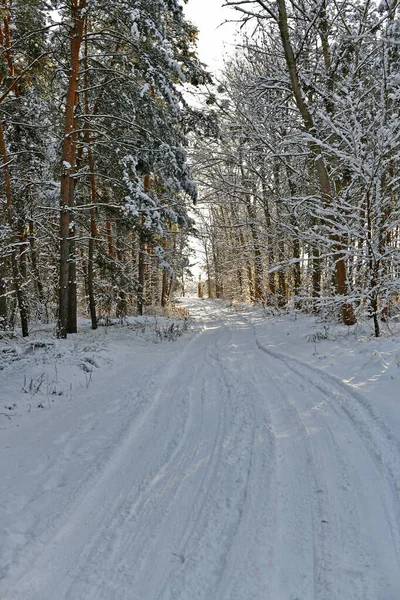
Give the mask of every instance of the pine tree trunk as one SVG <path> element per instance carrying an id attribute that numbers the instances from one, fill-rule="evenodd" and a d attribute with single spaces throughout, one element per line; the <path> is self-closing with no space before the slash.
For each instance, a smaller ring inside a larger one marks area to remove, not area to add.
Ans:
<path id="1" fill-rule="evenodd" d="M 11 254 L 11 263 L 12 271 L 16 294 L 19 310 L 21 323 L 22 335 L 24 337 L 28 337 L 29 333 L 28 320 L 28 313 L 25 294 L 23 290 L 23 284 L 19 268 L 17 253 L 14 249 Z"/>
<path id="2" fill-rule="evenodd" d="M 145 246 L 142 234 L 139 234 L 139 243 L 138 266 L 138 278 L 137 301 L 137 315 L 143 315 L 144 301 L 144 293 L 145 271 Z"/>
<path id="3" fill-rule="evenodd" d="M 77 258 L 76 235 L 77 231 L 76 218 L 74 213 L 75 201 L 76 177 L 76 173 L 82 163 L 83 153 L 83 145 L 78 149 L 78 132 L 77 134 L 78 124 L 76 118 L 74 118 L 74 132 L 72 135 L 72 148 L 71 150 L 73 163 L 71 163 L 69 201 L 70 216 L 72 215 L 73 221 L 70 225 L 69 256 L 69 270 L 68 293 L 68 333 L 77 333 L 78 328 L 77 321 L 77 309 L 78 305 L 77 298 Z"/>
<path id="4" fill-rule="evenodd" d="M 28 278 L 27 259 L 27 251 L 29 244 L 27 240 L 25 228 L 25 223 L 24 219 L 18 219 L 18 225 L 19 233 L 18 231 L 19 247 L 19 268 L 21 276 L 22 281 L 26 282 Z"/>
<path id="5" fill-rule="evenodd" d="M 35 237 L 34 224 L 32 218 L 29 221 L 29 239 L 30 247 L 31 267 L 38 296 L 40 307 L 44 309 L 45 313 L 45 318 L 46 324 L 48 321 L 48 314 L 47 307 L 45 299 L 44 289 L 40 273 L 37 262 L 37 254 L 36 250 Z"/>
<path id="6" fill-rule="evenodd" d="M 174 289 L 175 275 L 176 274 L 172 273 L 169 278 L 169 279 L 167 287 L 167 301 L 170 301 L 172 296 L 172 293 Z"/>
<path id="7" fill-rule="evenodd" d="M 114 258 L 115 256 L 115 251 L 113 243 L 113 241 L 112 224 L 110 218 L 107 218 L 106 225 L 106 229 L 108 248 L 108 253 L 110 257 Z"/>
<path id="8" fill-rule="evenodd" d="M 96 239 L 98 235 L 95 212 L 96 196 L 96 184 L 95 167 L 92 149 L 89 124 L 86 120 L 84 127 L 84 134 L 88 155 L 88 162 L 90 173 L 90 208 L 89 212 L 90 216 L 90 236 L 88 246 L 88 257 L 87 284 L 89 304 L 89 309 L 92 329 L 96 330 L 98 326 L 96 310 L 96 303 L 94 289 L 94 260 Z M 84 78 L 85 94 L 84 92 L 85 110 L 86 115 L 89 115 L 89 87 L 88 64 L 88 51 L 87 28 L 86 22 L 85 31 L 85 59 L 84 63 L 85 67 Z"/>
<path id="9" fill-rule="evenodd" d="M 76 146 L 74 142 L 75 118 L 74 114 L 77 101 L 78 82 L 80 63 L 80 51 L 83 39 L 84 17 L 82 12 L 86 7 L 86 0 L 71 0 L 71 7 L 72 27 L 69 33 L 70 44 L 69 71 L 69 78 L 65 110 L 65 119 L 62 158 L 62 168 L 60 198 L 60 259 L 59 282 L 59 314 L 57 332 L 59 338 L 66 338 L 69 326 L 69 279 L 70 233 L 69 229 L 70 221 L 70 200 L 71 174 L 76 158 Z"/>
<path id="10" fill-rule="evenodd" d="M 75 239 L 76 235 L 76 225 L 70 228 L 70 233 L 71 237 L 69 245 L 68 283 L 68 333 L 77 333 L 77 281 L 76 258 L 76 243 Z"/>
<path id="11" fill-rule="evenodd" d="M 10 256 L 12 270 L 13 282 L 18 304 L 20 316 L 22 332 L 23 337 L 29 336 L 27 303 L 25 293 L 22 284 L 19 262 L 17 256 L 17 240 L 13 232 L 15 226 L 13 210 L 13 202 L 10 171 L 8 165 L 8 157 L 3 128 L 0 121 L 0 152 L 3 163 L 3 170 L 5 183 L 6 205 L 6 212 L 9 225 L 12 233 L 11 250 L 11 258 Z"/>
<path id="12" fill-rule="evenodd" d="M 74 220 L 72 224 L 70 221 L 69 232 L 69 248 L 68 271 L 68 333 L 77 333 L 77 281 L 76 258 L 76 225 Z M 74 206 L 75 186 L 75 179 L 71 178 L 70 185 L 70 199 L 69 206 L 71 214 Z"/>
<path id="13" fill-rule="evenodd" d="M 162 276 L 162 284 L 161 301 L 161 305 L 164 309 L 165 308 L 167 303 L 168 297 L 168 273 L 166 269 L 163 269 Z M 162 246 L 164 250 L 165 251 L 167 247 L 167 241 L 164 237 L 162 241 Z"/>
<path id="14" fill-rule="evenodd" d="M 145 264 L 146 246 L 144 236 L 141 230 L 139 233 L 139 243 L 138 266 L 138 279 L 137 302 L 137 311 L 138 315 L 143 315 L 144 306 L 145 302 Z M 151 179 L 149 174 L 144 175 L 144 188 L 145 192 L 149 192 L 151 184 Z M 142 224 L 143 227 L 143 221 Z"/>
<path id="15" fill-rule="evenodd" d="M 68 291 L 69 269 L 69 218 L 68 205 L 61 206 L 60 221 L 60 263 L 59 286 L 59 318 L 57 332 L 58 337 L 63 338 L 67 338 L 68 326 Z"/>
<path id="16" fill-rule="evenodd" d="M 118 318 L 121 319 L 125 318 L 127 314 L 127 302 L 126 289 L 125 289 L 127 281 L 124 272 L 124 260 L 125 256 L 124 249 L 123 233 L 119 222 L 117 222 L 117 244 L 116 255 L 118 262 L 118 298 L 116 312 Z"/>
<path id="17" fill-rule="evenodd" d="M 10 260 L 13 279 L 13 283 L 19 309 L 22 333 L 23 337 L 29 336 L 28 323 L 28 314 L 26 294 L 24 290 L 20 267 L 21 267 L 17 249 L 18 242 L 18 238 L 15 234 L 14 204 L 11 183 L 11 177 L 5 138 L 2 124 L 0 121 L 0 152 L 3 163 L 3 169 L 5 184 L 6 206 L 6 211 L 8 223 L 12 234 L 11 245 L 12 243 Z M 20 96 L 18 79 L 15 75 L 15 71 L 12 48 L 10 16 L 11 12 L 8 9 L 6 0 L 3 0 L 2 4 L 4 9 L 3 21 L 4 31 L 4 36 L 2 26 L 0 26 L 0 44 L 4 49 L 3 60 L 7 66 L 9 79 L 14 82 L 8 89 L 7 93 L 2 96 L 2 101 L 6 98 L 9 93 L 13 91 L 17 100 Z M 0 314 L 4 309 L 7 313 L 6 306 L 2 300 L 2 308 Z M 3 76 L 0 81 L 3 82 Z"/>
<path id="18" fill-rule="evenodd" d="M 92 235 L 89 239 L 88 250 L 88 263 L 87 282 L 89 302 L 89 309 L 91 321 L 91 325 L 93 330 L 97 329 L 98 324 L 97 322 L 96 305 L 94 291 L 94 259 L 95 239 Z"/>
<path id="19" fill-rule="evenodd" d="M 153 306 L 157 306 L 161 305 L 162 301 L 162 273 L 160 274 L 159 266 L 157 257 L 153 249 L 152 255 L 151 278 L 151 302 Z M 161 279 L 161 285 L 159 284 Z"/>
<path id="20" fill-rule="evenodd" d="M 8 321 L 7 302 L 6 294 L 7 290 L 5 280 L 5 269 L 4 260 L 0 258 L 0 330 L 6 330 L 8 325 Z"/>
<path id="21" fill-rule="evenodd" d="M 164 309 L 165 308 L 167 304 L 168 294 L 168 273 L 166 269 L 164 269 L 162 275 L 162 288 L 161 301 L 161 305 Z"/>

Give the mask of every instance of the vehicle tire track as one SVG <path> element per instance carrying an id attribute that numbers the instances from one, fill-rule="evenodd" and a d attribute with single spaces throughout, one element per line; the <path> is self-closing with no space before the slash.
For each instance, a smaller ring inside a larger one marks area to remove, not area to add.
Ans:
<path id="1" fill-rule="evenodd" d="M 349 592 L 349 586 L 358 581 L 358 588 L 352 588 L 352 598 L 369 599 L 374 600 L 378 597 L 395 599 L 400 592 L 399 566 L 399 506 L 398 481 L 391 466 L 392 456 L 385 455 L 386 446 L 379 448 L 379 442 L 385 438 L 385 430 L 380 430 L 378 439 L 373 435 L 378 428 L 375 422 L 366 421 L 365 412 L 359 411 L 355 419 L 353 405 L 355 400 L 359 408 L 359 399 L 339 385 L 334 379 L 313 369 L 297 360 L 279 354 L 263 347 L 257 339 L 257 346 L 285 368 L 290 377 L 285 381 L 285 394 L 292 385 L 292 397 L 296 399 L 296 407 L 301 406 L 303 414 L 298 417 L 307 420 L 307 427 L 320 427 L 326 440 L 328 434 L 332 448 L 331 473 L 335 473 L 335 463 L 339 468 L 338 472 L 344 480 L 345 494 L 340 488 L 340 478 L 337 476 L 337 488 L 331 490 L 330 495 L 342 504 L 341 517 L 348 524 L 345 532 L 346 548 L 354 547 L 353 556 L 364 557 L 357 561 L 359 567 L 348 575 L 353 583 L 343 584 L 333 597 L 337 597 Z M 386 573 L 381 584 L 383 596 L 376 596 L 380 593 L 368 576 L 368 569 L 374 571 L 379 579 L 379 573 Z M 326 407 L 318 408 L 305 396 L 316 397 L 316 390 L 323 397 Z M 382 534 L 373 522 L 379 517 L 387 539 L 383 543 Z M 346 503 L 351 503 L 352 519 L 347 519 L 345 511 Z M 367 517 L 369 510 L 372 521 L 368 524 L 362 519 L 361 509 Z M 380 553 L 385 556 L 385 562 L 378 556 L 375 547 L 381 543 Z M 267 363 L 267 369 L 276 384 L 276 378 L 271 370 L 271 363 Z M 321 589 L 317 598 L 330 598 L 330 594 L 324 595 Z M 355 547 L 348 531 L 352 531 L 352 537 L 359 540 Z M 314 444 L 314 453 L 321 449 L 321 441 L 319 445 Z M 374 501 L 362 497 L 361 490 Z M 340 571 L 346 570 L 343 564 Z M 358 519 L 358 523 L 351 522 Z M 355 456 L 359 461 L 357 465 Z"/>

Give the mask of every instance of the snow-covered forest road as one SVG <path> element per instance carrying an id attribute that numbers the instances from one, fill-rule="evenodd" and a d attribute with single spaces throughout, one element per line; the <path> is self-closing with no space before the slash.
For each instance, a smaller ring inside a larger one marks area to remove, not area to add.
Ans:
<path id="1" fill-rule="evenodd" d="M 358 393 L 328 374 L 273 350 L 258 335 L 251 318 L 210 302 L 190 300 L 190 309 L 197 321 L 194 335 L 175 344 L 161 344 L 149 357 L 145 349 L 135 364 L 124 363 L 109 382 L 104 378 L 89 389 L 92 399 L 69 405 L 55 416 L 48 410 L 48 427 L 39 427 L 34 419 L 20 426 L 20 445 L 12 445 L 13 429 L 2 432 L 2 518 L 7 534 L 1 551 L 0 600 L 398 600 L 400 596 L 400 490 L 398 441 Z"/>

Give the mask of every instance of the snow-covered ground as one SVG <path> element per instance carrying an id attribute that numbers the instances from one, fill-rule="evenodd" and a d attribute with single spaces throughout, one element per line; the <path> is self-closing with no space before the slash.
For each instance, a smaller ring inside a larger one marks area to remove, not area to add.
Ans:
<path id="1" fill-rule="evenodd" d="M 373 340 L 360 328 L 329 327 L 301 314 L 267 318 L 261 310 L 236 311 L 220 302 L 185 300 L 195 320 L 190 329 L 174 342 L 167 342 L 172 322 L 148 320 L 131 320 L 128 327 L 111 327 L 92 332 L 87 328 L 65 341 L 56 342 L 46 330 L 36 332 L 31 343 L 0 343 L 0 536 L 0 600 L 400 600 L 400 337 Z"/>

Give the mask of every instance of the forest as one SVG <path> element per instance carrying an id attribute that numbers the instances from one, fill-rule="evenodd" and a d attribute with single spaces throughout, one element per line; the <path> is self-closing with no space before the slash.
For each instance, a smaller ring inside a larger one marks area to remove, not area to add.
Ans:
<path id="1" fill-rule="evenodd" d="M 27 337 L 31 321 L 57 321 L 57 335 L 62 338 L 77 331 L 78 315 L 89 315 L 94 329 L 101 315 L 143 314 L 149 304 L 165 306 L 191 270 L 190 236 L 196 236 L 204 251 L 204 291 L 208 296 L 281 308 L 291 307 L 313 313 L 322 313 L 351 326 L 362 316 L 370 319 L 376 336 L 399 315 L 400 206 L 399 201 L 400 100 L 399 11 L 398 0 L 268 0 L 225 0 L 225 5 L 236 10 L 238 25 L 235 52 L 226 59 L 223 71 L 212 77 L 196 53 L 197 27 L 188 21 L 178 0 L 70 0 L 66 3 L 37 0 L 2 0 L 0 31 L 1 62 L 0 83 L 1 218 L 0 225 L 0 327 L 6 331 L 18 326 Z"/>
<path id="2" fill-rule="evenodd" d="M 105 0 L 74 0 L 67 2 L 32 0 L 2 0 L 0 31 L 1 63 L 0 82 L 1 215 L 0 230 L 0 326 L 4 330 L 20 325 L 23 337 L 29 334 L 30 323 L 36 320 L 57 321 L 57 335 L 62 338 L 77 331 L 77 314 L 89 314 L 95 329 L 100 316 L 142 314 L 145 303 L 166 305 L 174 282 L 187 266 L 187 237 L 193 225 L 187 211 L 197 195 L 187 158 L 187 134 L 195 127 L 196 111 L 190 109 L 184 97 L 185 88 L 212 81 L 195 54 L 196 28 L 184 19 L 182 8 L 177 0 L 118 0 L 112 3 Z"/>
<path id="3" fill-rule="evenodd" d="M 0 600 L 400 600 L 400 0 L 0 0 L 0 533 Z"/>

